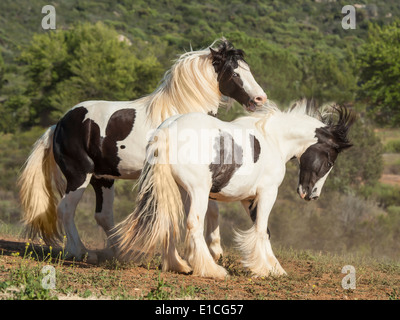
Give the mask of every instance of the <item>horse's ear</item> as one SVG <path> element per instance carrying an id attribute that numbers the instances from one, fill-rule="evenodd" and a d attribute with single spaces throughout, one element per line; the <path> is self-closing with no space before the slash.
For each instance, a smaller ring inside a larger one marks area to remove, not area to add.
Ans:
<path id="1" fill-rule="evenodd" d="M 214 50 L 214 49 L 210 47 L 211 57 L 213 61 L 213 65 L 215 65 L 215 64 L 220 62 L 221 60 L 222 62 L 223 56 L 221 53 L 221 50 Z"/>
<path id="2" fill-rule="evenodd" d="M 218 51 L 214 50 L 213 48 L 209 47 L 211 54 L 211 55 L 214 59 L 218 54 Z"/>

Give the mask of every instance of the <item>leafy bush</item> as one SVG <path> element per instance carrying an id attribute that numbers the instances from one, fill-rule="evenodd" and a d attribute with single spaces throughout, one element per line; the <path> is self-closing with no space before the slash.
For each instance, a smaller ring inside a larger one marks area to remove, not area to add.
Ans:
<path id="1" fill-rule="evenodd" d="M 365 186 L 360 189 L 360 192 L 364 197 L 366 199 L 372 200 L 378 203 L 380 207 L 386 208 L 392 206 L 400 206 L 400 187 L 378 183 L 374 185 Z"/>
<path id="2" fill-rule="evenodd" d="M 54 123 L 69 109 L 81 101 L 88 100 L 132 100 L 140 97 L 152 91 L 160 79 L 162 72 L 161 66 L 157 59 L 151 55 L 139 59 L 133 47 L 128 40 L 120 40 L 115 30 L 100 23 L 93 24 L 81 24 L 72 29 L 54 33 L 35 35 L 30 45 L 22 52 L 20 60 L 27 64 L 27 75 L 30 81 L 27 89 L 26 96 L 31 97 L 29 104 L 31 124 L 39 121 L 43 125 L 48 125 Z"/>
<path id="3" fill-rule="evenodd" d="M 400 73 L 399 62 L 400 48 L 399 44 L 400 34 L 400 21 L 397 21 L 392 24 L 382 27 L 377 24 L 369 24 L 368 41 L 363 45 L 361 53 L 358 58 L 361 71 L 360 76 L 360 83 L 359 96 L 368 103 L 370 116 L 380 123 L 383 124 L 395 126 L 400 124 Z"/>
<path id="4" fill-rule="evenodd" d="M 391 140 L 387 142 L 384 147 L 384 151 L 387 153 L 400 153 L 400 140 Z"/>

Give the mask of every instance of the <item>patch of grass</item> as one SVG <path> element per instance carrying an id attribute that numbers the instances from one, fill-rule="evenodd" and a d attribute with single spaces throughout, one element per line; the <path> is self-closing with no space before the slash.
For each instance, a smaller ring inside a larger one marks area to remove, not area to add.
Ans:
<path id="1" fill-rule="evenodd" d="M 237 253 L 232 250 L 227 250 L 221 258 L 219 259 L 218 264 L 222 265 L 228 272 L 229 276 L 247 276 L 249 275 L 249 271 L 244 268 L 243 267 L 241 263 L 241 257 Z"/>
<path id="2" fill-rule="evenodd" d="M 33 266 L 28 263 L 26 259 L 22 259 L 19 265 L 10 269 L 8 280 L 7 280 L 0 284 L 0 296 L 5 299 L 14 300 L 56 300 L 57 296 L 53 295 L 51 289 L 47 289 L 43 284 L 44 277 L 47 275 L 42 272 L 44 267 L 40 264 Z"/>
<path id="3" fill-rule="evenodd" d="M 163 279 L 159 273 L 158 278 L 158 280 L 156 288 L 151 289 L 149 293 L 143 297 L 146 299 L 151 300 L 167 300 L 171 298 L 172 294 L 172 286 L 165 281 L 164 278 Z"/>
<path id="4" fill-rule="evenodd" d="M 400 153 L 400 140 L 389 140 L 384 146 L 384 152 L 389 153 Z"/>
<path id="5" fill-rule="evenodd" d="M 184 299 L 193 299 L 201 295 L 207 294 L 207 290 L 204 288 L 198 287 L 200 286 L 192 285 L 186 286 L 182 285 L 180 289 L 179 296 L 179 298 Z"/>
<path id="6" fill-rule="evenodd" d="M 389 294 L 388 292 L 388 299 L 391 300 L 400 300 L 400 290 L 395 288 L 392 288 L 392 290 Z"/>
<path id="7" fill-rule="evenodd" d="M 399 140 L 400 142 L 400 130 L 398 129 L 379 129 L 375 131 L 376 135 L 381 139 L 383 145 L 385 145 L 394 140 Z"/>
<path id="8" fill-rule="evenodd" d="M 387 154 L 383 154 L 384 168 L 384 173 L 387 174 L 393 174 L 400 175 L 400 153 L 385 153 Z"/>

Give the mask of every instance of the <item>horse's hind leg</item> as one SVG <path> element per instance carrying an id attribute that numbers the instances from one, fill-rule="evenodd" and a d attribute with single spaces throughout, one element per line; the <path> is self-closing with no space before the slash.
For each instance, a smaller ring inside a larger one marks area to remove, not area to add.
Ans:
<path id="1" fill-rule="evenodd" d="M 164 243 L 163 253 L 163 257 L 162 270 L 165 271 L 172 271 L 180 273 L 189 274 L 192 270 L 192 269 L 185 260 L 181 258 L 176 247 L 175 243 L 174 234 L 174 230 L 170 230 L 170 235 L 169 240 Z M 189 212 L 190 206 L 190 201 L 188 195 L 184 189 L 181 187 L 179 187 L 186 214 Z"/>
<path id="2" fill-rule="evenodd" d="M 113 208 L 114 198 L 114 180 L 102 178 L 97 178 L 93 176 L 90 182 L 94 189 L 96 197 L 96 201 L 95 218 L 98 225 L 102 227 L 107 237 L 107 247 L 113 250 L 113 238 L 110 238 L 111 230 L 114 226 Z M 111 255 L 114 255 L 114 252 L 110 252 Z"/>
<path id="3" fill-rule="evenodd" d="M 219 211 L 218 206 L 216 201 L 210 200 L 208 202 L 208 206 L 206 214 L 206 236 L 205 234 L 207 244 L 211 254 L 214 260 L 218 261 L 221 256 L 222 256 L 223 252 L 220 241 L 219 218 Z M 180 186 L 181 196 L 182 194 L 182 200 L 184 204 L 186 215 L 188 215 L 190 210 L 190 199 L 186 191 Z"/>
<path id="4" fill-rule="evenodd" d="M 173 236 L 173 231 L 171 230 L 170 234 L 170 238 L 168 242 L 164 244 L 163 256 L 163 260 L 162 271 L 174 271 L 180 273 L 189 274 L 192 270 L 192 269 L 185 260 L 181 258 L 176 248 Z"/>
<path id="5" fill-rule="evenodd" d="M 220 241 L 219 218 L 219 211 L 217 203 L 213 200 L 209 200 L 208 205 L 206 216 L 206 242 L 209 248 L 211 254 L 216 262 L 222 256 L 223 252 Z"/>
<path id="6" fill-rule="evenodd" d="M 227 274 L 226 270 L 222 267 L 216 264 L 208 248 L 203 234 L 205 217 L 208 205 L 208 192 L 207 188 L 202 189 L 197 187 L 195 193 L 189 192 L 191 199 L 191 204 L 189 214 L 187 220 L 187 227 L 186 244 L 188 261 L 193 269 L 193 274 L 205 277 L 213 277 L 222 278 L 226 276 Z"/>
<path id="7" fill-rule="evenodd" d="M 86 259 L 87 262 L 92 263 L 97 263 L 97 255 L 94 253 L 87 250 L 81 241 L 74 220 L 76 208 L 86 188 L 90 181 L 91 174 L 87 174 L 86 177 L 82 177 L 81 181 L 85 181 L 77 188 L 71 191 L 71 183 L 67 180 L 67 191 L 61 200 L 58 206 L 58 216 L 62 223 L 66 234 L 66 246 L 64 250 L 67 257 L 73 257 L 79 260 Z"/>

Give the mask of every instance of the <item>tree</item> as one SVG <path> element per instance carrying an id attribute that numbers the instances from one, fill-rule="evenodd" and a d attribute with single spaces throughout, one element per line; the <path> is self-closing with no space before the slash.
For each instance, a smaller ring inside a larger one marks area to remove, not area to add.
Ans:
<path id="1" fill-rule="evenodd" d="M 356 81 L 350 66 L 351 62 L 349 62 L 344 59 L 339 60 L 338 57 L 331 53 L 318 51 L 315 51 L 303 57 L 301 64 L 301 68 L 303 73 L 303 77 L 301 83 L 301 92 L 303 96 L 309 99 L 313 98 L 319 106 L 327 102 L 335 102 L 340 104 L 346 102 L 353 101 L 353 97 L 356 87 Z"/>
<path id="2" fill-rule="evenodd" d="M 0 50 L 0 91 L 3 85 L 3 79 L 5 68 L 4 63 L 1 52 Z"/>
<path id="3" fill-rule="evenodd" d="M 395 126 L 400 124 L 400 24 L 400 20 L 390 25 L 381 27 L 376 24 L 369 24 L 368 40 L 362 48 L 358 61 L 360 69 L 360 88 L 358 92 L 358 97 L 364 101 L 368 106 L 368 113 L 378 124 Z"/>
<path id="4" fill-rule="evenodd" d="M 152 55 L 139 59 L 134 48 L 126 38 L 121 38 L 115 30 L 100 23 L 93 24 L 81 24 L 69 30 L 35 35 L 29 47 L 22 52 L 20 60 L 27 64 L 27 75 L 30 81 L 27 91 L 30 101 L 30 124 L 40 123 L 42 125 L 48 125 L 55 122 L 58 118 L 70 108 L 81 101 L 88 100 L 132 100 L 151 92 L 158 82 L 162 74 L 161 63 Z"/>

